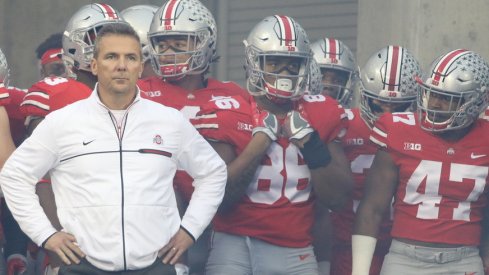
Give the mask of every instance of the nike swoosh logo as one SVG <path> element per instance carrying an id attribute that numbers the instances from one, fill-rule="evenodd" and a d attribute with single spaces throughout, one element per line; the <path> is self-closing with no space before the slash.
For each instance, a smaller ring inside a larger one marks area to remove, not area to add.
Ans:
<path id="1" fill-rule="evenodd" d="M 302 261 L 306 259 L 306 258 L 310 256 L 310 254 L 305 254 L 303 255 L 299 255 L 300 260 Z"/>
<path id="2" fill-rule="evenodd" d="M 83 141 L 83 145 L 85 146 L 93 142 L 95 140 L 92 140 L 87 142 Z"/>
<path id="3" fill-rule="evenodd" d="M 478 154 L 471 153 L 471 159 L 476 159 L 479 158 L 487 156 L 484 154 L 476 155 Z"/>

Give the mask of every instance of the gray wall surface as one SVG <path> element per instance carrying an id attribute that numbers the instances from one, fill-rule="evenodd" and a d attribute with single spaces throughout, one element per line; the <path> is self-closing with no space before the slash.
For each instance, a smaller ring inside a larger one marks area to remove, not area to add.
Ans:
<path id="1" fill-rule="evenodd" d="M 427 69 L 430 63 L 438 56 L 454 49 L 464 48 L 478 52 L 487 59 L 489 58 L 489 18 L 486 14 L 489 10 L 489 0 L 484 0 L 359 0 L 357 47 L 357 60 L 359 65 L 363 65 L 370 55 L 386 45 L 395 44 L 403 46 L 410 50 L 418 59 L 423 69 Z"/>

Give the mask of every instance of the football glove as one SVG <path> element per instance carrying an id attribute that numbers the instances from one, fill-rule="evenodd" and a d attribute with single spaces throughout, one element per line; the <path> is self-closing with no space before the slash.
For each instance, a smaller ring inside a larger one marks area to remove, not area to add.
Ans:
<path id="1" fill-rule="evenodd" d="M 305 112 L 295 111 L 297 110 L 293 110 L 288 113 L 283 125 L 283 132 L 284 136 L 291 140 L 300 140 L 310 133 L 314 132 L 314 130 L 309 123 L 305 114 Z"/>
<path id="2" fill-rule="evenodd" d="M 279 130 L 279 125 L 277 117 L 275 115 L 264 110 L 260 110 L 254 106 L 253 111 L 253 129 L 252 134 L 254 135 L 259 132 L 265 133 L 272 141 L 276 141 Z"/>

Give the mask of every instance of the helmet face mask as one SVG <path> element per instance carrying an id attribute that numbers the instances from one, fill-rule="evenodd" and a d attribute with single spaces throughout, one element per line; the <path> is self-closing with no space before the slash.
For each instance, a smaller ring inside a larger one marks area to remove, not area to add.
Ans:
<path id="1" fill-rule="evenodd" d="M 207 47 L 207 31 L 203 30 L 202 31 L 189 33 L 173 33 L 173 32 L 163 35 L 150 36 L 151 46 L 153 50 L 152 57 L 152 63 L 155 70 L 160 72 L 163 77 L 174 77 L 183 76 L 188 73 L 196 74 L 204 72 L 208 68 L 209 63 L 206 57 L 204 49 Z"/>
<path id="2" fill-rule="evenodd" d="M 422 73 L 418 62 L 408 50 L 399 46 L 388 46 L 371 55 L 360 73 L 361 80 L 360 87 L 360 112 L 361 116 L 371 128 L 382 113 L 386 110 L 400 111 L 402 112 L 411 111 L 414 109 L 416 98 L 419 88 L 416 82 L 416 77 Z"/>
<path id="3" fill-rule="evenodd" d="M 81 70 L 90 71 L 90 63 L 93 56 L 95 40 L 99 31 L 105 24 L 116 23 L 127 23 L 122 20 L 117 11 L 107 4 L 89 4 L 80 8 L 70 19 L 67 25 L 62 38 L 63 52 L 68 58 L 63 58 L 67 67 Z"/>
<path id="4" fill-rule="evenodd" d="M 345 106 L 349 106 L 352 98 L 352 87 L 356 78 L 357 72 L 356 62 L 352 52 L 342 41 L 330 38 L 324 38 L 314 42 L 311 46 L 311 50 L 313 51 L 314 57 L 320 68 L 323 75 L 323 93 L 338 100 L 339 103 Z M 338 78 L 344 79 L 344 81 L 332 83 L 333 82 L 328 81 L 329 76 L 324 75 L 325 72 L 336 73 Z"/>
<path id="5" fill-rule="evenodd" d="M 321 67 L 322 83 L 323 90 L 322 93 L 327 95 L 337 100 L 341 104 L 348 107 L 351 100 L 352 92 L 350 87 L 351 87 L 352 78 L 353 72 L 340 69 L 332 69 L 328 67 Z"/>
<path id="6" fill-rule="evenodd" d="M 148 35 L 151 49 L 150 55 L 153 67 L 156 74 L 162 77 L 169 78 L 181 78 L 188 74 L 198 74 L 205 73 L 208 69 L 210 64 L 216 57 L 216 36 L 217 32 L 216 25 L 214 18 L 210 12 L 203 4 L 196 0 L 171 0 L 164 3 L 156 12 L 153 18 Z M 168 48 L 173 50 L 169 53 L 166 49 L 161 49 L 162 45 L 161 42 L 167 40 L 173 39 L 177 37 L 187 41 L 187 47 L 185 50 L 174 45 Z"/>
<path id="7" fill-rule="evenodd" d="M 274 102 L 283 102 L 283 100 L 297 99 L 303 95 L 308 87 L 311 80 L 310 69 L 312 56 L 309 45 L 309 41 L 305 32 L 300 25 L 295 22 L 291 17 L 277 15 L 268 17 L 263 20 L 253 28 L 248 37 L 244 42 L 245 46 L 247 81 L 247 90 L 254 96 L 259 96 L 266 95 L 270 99 L 279 99 Z M 284 29 L 284 24 L 290 27 Z"/>
<path id="8" fill-rule="evenodd" d="M 304 89 L 303 87 L 306 83 L 308 70 L 303 69 L 308 63 L 308 58 L 302 57 L 298 57 L 265 54 L 263 55 L 258 55 L 259 61 L 260 62 L 261 84 L 264 89 L 269 96 L 286 99 L 293 99 L 296 97 L 290 95 L 301 95 L 301 93 L 296 91 L 299 89 Z M 303 83 L 299 83 L 300 80 Z"/>
<path id="9" fill-rule="evenodd" d="M 455 111 L 463 109 L 463 105 L 465 101 L 463 96 L 445 92 L 428 87 L 423 86 L 419 96 L 420 100 L 423 107 L 421 109 L 426 110 L 423 114 L 425 122 L 424 124 L 431 124 L 431 128 L 434 130 L 440 129 L 444 129 L 447 125 L 452 123 L 456 118 Z M 469 96 L 468 94 L 465 96 Z"/>
<path id="10" fill-rule="evenodd" d="M 485 60 L 477 53 L 470 51 L 459 49 L 450 52 L 437 58 L 431 65 L 423 79 L 418 79 L 418 83 L 421 88 L 417 100 L 418 117 L 421 127 L 425 130 L 435 132 L 442 132 L 466 128 L 474 122 L 479 116 L 489 105 L 489 100 L 487 90 L 489 82 L 489 66 Z"/>

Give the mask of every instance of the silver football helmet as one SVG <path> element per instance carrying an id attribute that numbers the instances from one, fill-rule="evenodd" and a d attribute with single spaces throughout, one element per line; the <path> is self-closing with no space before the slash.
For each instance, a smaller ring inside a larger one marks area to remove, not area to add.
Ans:
<path id="1" fill-rule="evenodd" d="M 313 59 L 310 60 L 310 70 L 308 86 L 307 91 L 310 94 L 315 95 L 320 94 L 324 91 L 323 90 L 322 76 L 320 68 L 316 61 Z"/>
<path id="2" fill-rule="evenodd" d="M 0 85 L 6 87 L 8 87 L 9 77 L 9 69 L 6 57 L 5 56 L 1 49 L 0 50 Z"/>
<path id="3" fill-rule="evenodd" d="M 458 49 L 438 57 L 430 66 L 428 70 L 421 80 L 418 77 L 418 82 L 421 87 L 417 100 L 418 116 L 422 128 L 429 131 L 440 132 L 451 130 L 464 128 L 472 124 L 489 105 L 488 93 L 489 81 L 489 65 L 480 55 L 474 52 L 463 49 Z"/>
<path id="4" fill-rule="evenodd" d="M 65 62 L 69 71 L 70 71 L 74 68 L 81 70 L 90 71 L 90 63 L 93 56 L 94 44 L 98 32 L 103 25 L 111 23 L 119 23 L 124 22 L 117 11 L 109 5 L 105 4 L 98 4 L 96 3 L 83 6 L 70 18 L 63 34 L 62 44 L 63 46 L 63 59 Z"/>
<path id="5" fill-rule="evenodd" d="M 187 74 L 199 74 L 205 72 L 208 68 L 210 64 L 216 57 L 216 41 L 217 33 L 216 24 L 213 16 L 209 10 L 200 2 L 196 0 L 168 0 L 156 12 L 149 29 L 148 37 L 151 47 L 151 59 L 155 73 L 162 77 L 182 77 Z M 159 43 L 164 37 L 171 37 L 178 36 L 187 37 L 187 50 L 182 51 L 174 48 L 171 52 L 167 52 L 168 49 L 160 49 Z"/>
<path id="6" fill-rule="evenodd" d="M 132 26 L 139 36 L 143 52 L 143 62 L 146 62 L 149 58 L 150 53 L 148 36 L 148 32 L 154 15 L 158 9 L 158 7 L 153 5 L 136 5 L 125 9 L 120 12 L 122 18 Z"/>
<path id="7" fill-rule="evenodd" d="M 360 71 L 361 84 L 360 85 L 360 113 L 363 118 L 371 127 L 383 111 L 372 101 L 376 100 L 382 104 L 396 104 L 395 112 L 412 111 L 415 105 L 416 98 L 419 87 L 416 81 L 416 77 L 421 75 L 420 65 L 413 55 L 406 49 L 402 47 L 390 45 L 373 54 L 368 60 L 364 67 Z"/>
<path id="8" fill-rule="evenodd" d="M 246 62 L 245 66 L 247 74 L 247 89 L 254 96 L 266 95 L 270 98 L 283 99 L 296 99 L 303 95 L 307 87 L 310 80 L 310 61 L 312 57 L 309 40 L 305 31 L 295 20 L 287 16 L 279 15 L 267 17 L 255 26 L 251 31 L 248 37 L 244 42 L 245 46 Z M 287 68 L 277 68 L 281 71 L 266 71 L 264 67 L 269 62 L 280 58 L 292 58 L 296 60 L 297 64 L 297 68 L 291 71 Z M 286 76 L 280 73 L 285 69 L 290 73 Z"/>
<path id="9" fill-rule="evenodd" d="M 352 97 L 352 87 L 357 75 L 357 67 L 355 58 L 352 52 L 342 41 L 331 38 L 323 38 L 311 44 L 311 48 L 315 60 L 318 64 L 322 72 L 328 69 L 341 74 L 344 74 L 346 80 L 346 84 L 327 83 L 323 83 L 324 92 L 336 99 L 341 105 L 348 106 Z"/>

